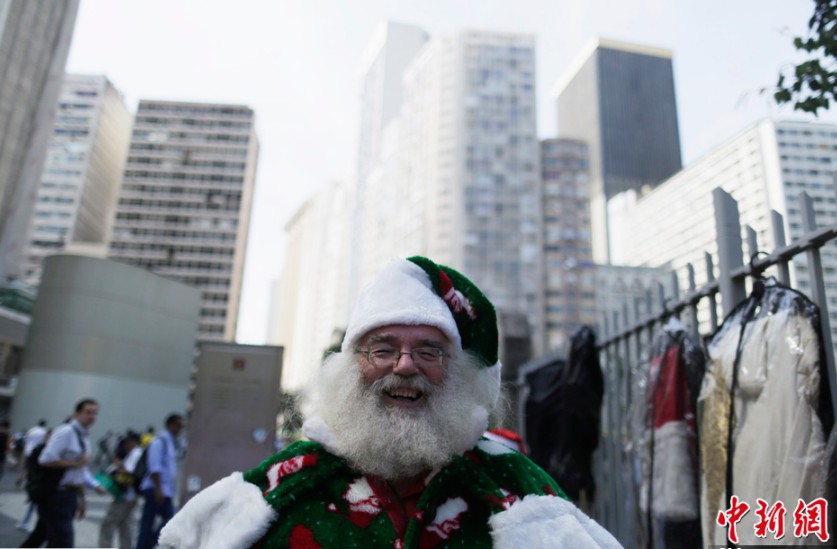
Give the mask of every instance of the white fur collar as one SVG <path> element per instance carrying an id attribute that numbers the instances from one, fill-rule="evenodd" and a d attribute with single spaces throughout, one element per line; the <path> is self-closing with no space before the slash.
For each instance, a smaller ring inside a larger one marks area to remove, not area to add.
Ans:
<path id="1" fill-rule="evenodd" d="M 583 549 L 616 549 L 622 547 L 616 539 L 606 530 L 587 516 L 572 503 L 559 497 L 530 495 L 511 505 L 509 509 L 492 516 L 489 521 L 492 531 L 493 546 L 498 549 L 569 547 Z"/>
<path id="2" fill-rule="evenodd" d="M 302 428 L 302 434 L 309 439 L 322 445 L 326 450 L 332 454 L 339 456 L 341 455 L 335 434 L 331 428 L 319 414 L 313 414 L 304 421 Z"/>
<path id="3" fill-rule="evenodd" d="M 237 472 L 218 481 L 196 495 L 168 522 L 161 532 L 158 544 L 161 549 L 224 549 L 249 547 L 266 534 L 277 514 L 264 499 L 258 487 L 245 481 L 241 472 Z"/>

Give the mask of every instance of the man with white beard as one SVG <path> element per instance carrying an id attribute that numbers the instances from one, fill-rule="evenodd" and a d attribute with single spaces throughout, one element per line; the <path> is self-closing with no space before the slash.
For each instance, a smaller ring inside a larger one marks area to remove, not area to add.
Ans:
<path id="1" fill-rule="evenodd" d="M 351 316 L 340 352 L 330 356 L 319 371 L 311 394 L 312 409 L 302 428 L 308 441 L 294 443 L 245 474 L 233 473 L 192 498 L 161 532 L 159 547 L 183 549 L 210 548 L 426 548 L 459 546 L 512 548 L 567 547 L 619 547 L 618 541 L 569 502 L 551 477 L 520 453 L 482 437 L 500 394 L 497 321 L 493 305 L 471 281 L 456 271 L 420 256 L 393 262 L 363 291 Z"/>

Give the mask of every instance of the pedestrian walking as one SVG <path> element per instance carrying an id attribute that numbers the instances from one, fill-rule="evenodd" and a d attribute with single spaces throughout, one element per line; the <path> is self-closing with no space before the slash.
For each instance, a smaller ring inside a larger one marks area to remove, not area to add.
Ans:
<path id="1" fill-rule="evenodd" d="M 38 458 L 39 471 L 37 477 L 38 484 L 35 499 L 39 516 L 38 525 L 22 547 L 39 547 L 35 544 L 41 534 L 45 536 L 48 547 L 74 548 L 74 518 L 83 519 L 86 513 L 86 488 L 90 474 L 86 467 L 91 458 L 89 429 L 96 420 L 99 410 L 98 403 L 92 399 L 83 399 L 77 403 L 70 421 L 56 428 L 45 444 Z"/>
<path id="2" fill-rule="evenodd" d="M 23 463 L 16 482 L 16 486 L 25 485 L 29 471 L 32 466 L 29 459 L 35 448 L 44 443 L 48 432 L 45 419 L 41 419 L 37 424 L 29 429 L 24 436 L 23 443 Z M 36 511 L 36 504 L 29 498 L 24 515 L 20 522 L 16 526 L 18 529 L 30 532 L 33 530 L 32 521 Z"/>
<path id="3" fill-rule="evenodd" d="M 99 536 L 99 547 L 114 547 L 112 543 L 115 530 L 119 532 L 119 549 L 132 549 L 133 543 L 132 523 L 131 518 L 137 503 L 137 496 L 134 486 L 134 471 L 143 451 L 138 433 L 129 432 L 122 440 L 121 445 L 126 455 L 116 457 L 110 475 L 116 485 L 117 490 L 101 524 Z"/>
<path id="4" fill-rule="evenodd" d="M 170 520 L 174 513 L 173 499 L 176 485 L 176 462 L 178 454 L 178 445 L 177 438 L 183 428 L 183 417 L 178 414 L 171 414 L 166 418 L 164 430 L 147 446 L 147 472 L 139 486 L 144 502 L 136 549 L 150 549 L 156 545 L 160 529 Z M 162 522 L 158 528 L 153 527 L 158 516 Z"/>

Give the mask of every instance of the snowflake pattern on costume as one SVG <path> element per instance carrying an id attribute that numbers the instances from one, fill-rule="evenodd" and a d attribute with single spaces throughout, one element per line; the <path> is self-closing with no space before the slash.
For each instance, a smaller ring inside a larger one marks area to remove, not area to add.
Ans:
<path id="1" fill-rule="evenodd" d="M 489 502 L 493 507 L 497 508 L 501 508 L 505 510 L 509 509 L 512 505 L 520 500 L 520 498 L 506 490 L 501 488 L 500 491 L 503 495 L 502 499 L 496 496 L 489 496 Z"/>
<path id="2" fill-rule="evenodd" d="M 315 465 L 317 461 L 317 455 L 313 454 L 299 456 L 280 462 L 274 464 L 267 470 L 266 475 L 268 483 L 267 489 L 263 493 L 264 496 L 277 488 L 284 477 L 302 470 L 303 468 Z"/>
<path id="3" fill-rule="evenodd" d="M 468 504 L 463 498 L 459 497 L 454 498 L 450 498 L 437 508 L 435 517 L 431 523 L 427 525 L 425 529 L 440 540 L 446 540 L 454 530 L 460 529 L 460 516 L 468 510 Z"/>
<path id="4" fill-rule="evenodd" d="M 367 528 L 373 520 L 382 510 L 381 501 L 374 493 L 366 478 L 360 477 L 349 485 L 348 489 L 344 493 L 342 497 L 348 504 L 348 515 L 342 515 L 360 528 Z M 330 503 L 326 506 L 329 511 L 341 514 L 334 503 Z"/>
<path id="5" fill-rule="evenodd" d="M 478 318 L 468 298 L 460 291 L 456 289 L 447 274 L 439 270 L 439 281 L 442 299 L 446 302 L 451 310 L 455 313 L 465 312 L 472 320 Z"/>

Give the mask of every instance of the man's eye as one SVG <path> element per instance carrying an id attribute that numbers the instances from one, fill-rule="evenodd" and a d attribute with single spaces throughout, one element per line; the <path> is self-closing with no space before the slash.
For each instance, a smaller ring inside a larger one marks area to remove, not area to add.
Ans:
<path id="1" fill-rule="evenodd" d="M 390 359 L 395 355 L 395 351 L 391 349 L 370 349 L 370 354 L 373 358 L 378 359 L 387 360 L 385 359 Z"/>
<path id="2" fill-rule="evenodd" d="M 413 352 L 420 360 L 429 362 L 437 360 L 439 355 L 437 349 L 427 348 L 422 348 L 420 349 L 415 349 Z"/>

